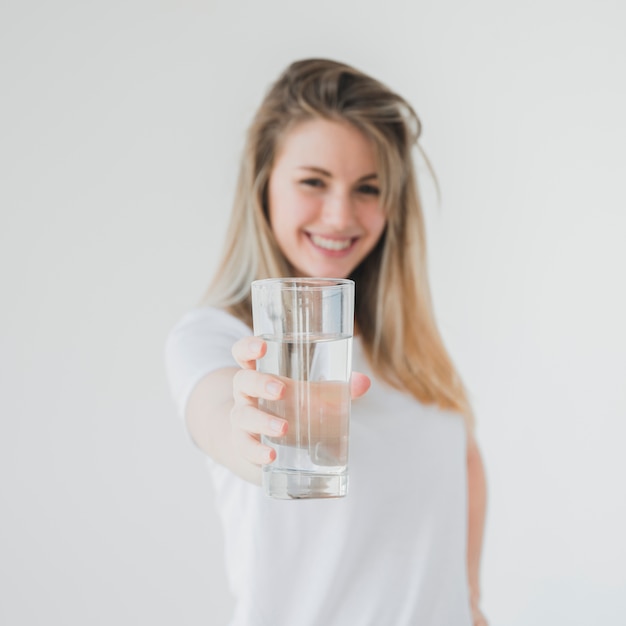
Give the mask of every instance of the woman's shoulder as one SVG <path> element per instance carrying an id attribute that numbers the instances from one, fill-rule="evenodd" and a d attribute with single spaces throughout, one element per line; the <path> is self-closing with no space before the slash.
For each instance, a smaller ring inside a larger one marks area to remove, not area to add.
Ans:
<path id="1" fill-rule="evenodd" d="M 201 365 L 203 369 L 210 363 L 223 366 L 235 364 L 231 351 L 233 344 L 241 338 L 252 334 L 252 330 L 242 321 L 226 310 L 210 306 L 199 306 L 188 311 L 183 315 L 168 333 L 165 345 L 165 356 L 169 369 L 185 370 L 192 366 Z"/>
<path id="2" fill-rule="evenodd" d="M 165 359 L 166 371 L 172 392 L 182 416 L 189 395 L 196 383 L 205 375 L 215 370 L 226 367 L 236 367 L 237 363 L 232 355 L 232 346 L 238 339 L 252 334 L 251 329 L 243 322 L 226 310 L 210 306 L 200 306 L 186 312 L 171 329 L 167 337 L 165 347 Z"/>
<path id="3" fill-rule="evenodd" d="M 185 312 L 172 328 L 169 334 L 168 341 L 172 340 L 178 336 L 217 334 L 239 335 L 243 336 L 251 334 L 252 330 L 247 324 L 225 309 L 218 308 L 213 306 L 203 305 L 191 309 Z"/>

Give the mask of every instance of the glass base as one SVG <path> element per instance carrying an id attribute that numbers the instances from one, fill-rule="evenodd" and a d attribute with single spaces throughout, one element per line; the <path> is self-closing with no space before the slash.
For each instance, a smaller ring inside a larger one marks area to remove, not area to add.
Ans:
<path id="1" fill-rule="evenodd" d="M 275 498 L 284 499 L 338 498 L 346 496 L 348 487 L 348 473 L 334 475 L 282 470 L 284 471 L 263 471 L 263 487 L 266 494 Z"/>

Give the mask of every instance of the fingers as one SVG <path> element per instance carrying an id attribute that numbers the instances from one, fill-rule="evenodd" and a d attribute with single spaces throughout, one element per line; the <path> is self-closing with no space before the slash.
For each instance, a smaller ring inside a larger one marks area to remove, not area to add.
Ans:
<path id="1" fill-rule="evenodd" d="M 253 436 L 245 431 L 233 429 L 233 444 L 239 455 L 247 461 L 258 466 L 272 463 L 276 457 L 276 453 L 274 449 L 261 443 Z"/>
<path id="2" fill-rule="evenodd" d="M 282 436 L 287 431 L 287 422 L 282 419 L 272 416 L 250 405 L 244 405 L 239 407 L 235 407 L 231 413 L 232 435 L 235 447 L 241 456 L 251 463 L 258 465 L 268 464 L 275 460 L 276 454 L 274 449 L 262 443 L 259 439 L 259 435 L 264 435 L 276 437 Z"/>
<path id="3" fill-rule="evenodd" d="M 281 381 L 269 374 L 263 374 L 251 369 L 242 369 L 235 374 L 233 380 L 233 392 L 236 404 L 247 403 L 252 399 L 278 400 L 282 397 L 285 391 L 285 385 Z"/>
<path id="4" fill-rule="evenodd" d="M 287 421 L 281 418 L 273 416 L 260 410 L 253 406 L 249 405 L 242 406 L 233 408 L 231 415 L 231 423 L 234 428 L 245 431 L 256 436 L 263 435 L 274 437 L 282 436 L 287 431 Z"/>
<path id="5" fill-rule="evenodd" d="M 235 343 L 232 349 L 233 356 L 239 365 L 246 370 L 254 370 L 256 366 L 256 361 L 265 355 L 267 348 L 266 343 L 258 337 L 250 336 L 241 339 Z M 351 394 L 353 399 L 357 398 L 366 393 L 371 384 L 371 380 L 364 374 L 357 372 L 353 372 L 351 380 Z M 254 397 L 267 397 L 263 395 L 256 395 L 252 393 L 245 394 Z M 268 399 L 276 399 L 276 396 L 266 398 Z"/>
<path id="6" fill-rule="evenodd" d="M 260 373 L 251 369 L 241 369 L 234 375 L 233 384 L 233 394 L 235 403 L 231 411 L 231 418 L 232 438 L 235 448 L 242 457 L 251 463 L 258 465 L 268 464 L 275 460 L 276 454 L 273 448 L 260 442 L 260 436 L 280 437 L 287 431 L 287 421 L 258 409 L 258 400 L 262 399 L 271 401 L 280 399 L 285 394 L 285 384 L 271 375 Z"/>
<path id="7" fill-rule="evenodd" d="M 247 403 L 240 406 L 236 405 L 231 412 L 232 439 L 235 448 L 241 456 L 251 463 L 258 465 L 268 464 L 275 460 L 276 454 L 273 448 L 262 443 L 259 438 L 261 434 L 273 437 L 279 437 L 286 433 L 288 423 L 282 419 L 268 414 Z"/>
<path id="8" fill-rule="evenodd" d="M 233 443 L 239 454 L 248 461 L 256 465 L 263 465 L 273 462 L 277 456 L 274 449 L 260 441 L 261 435 L 272 437 L 281 437 L 287 433 L 288 424 L 285 420 L 258 409 L 258 399 L 273 401 L 284 399 L 289 395 L 285 382 L 274 376 L 256 371 L 256 361 L 265 355 L 268 345 L 259 337 L 245 337 L 236 342 L 232 349 L 233 356 L 242 369 L 235 374 L 233 380 L 233 394 L 235 402 L 231 412 L 231 423 Z M 361 373 L 353 372 L 350 384 L 351 397 L 355 399 L 366 393 L 371 384 L 369 377 Z"/>
<path id="9" fill-rule="evenodd" d="M 232 355 L 241 367 L 247 369 L 255 369 L 255 361 L 265 355 L 267 348 L 266 344 L 261 338 L 250 336 L 241 339 L 234 344 L 232 350 Z"/>
<path id="10" fill-rule="evenodd" d="M 369 389 L 371 385 L 371 381 L 367 375 L 357 372 L 353 372 L 351 379 L 351 397 L 355 399 L 365 394 Z"/>

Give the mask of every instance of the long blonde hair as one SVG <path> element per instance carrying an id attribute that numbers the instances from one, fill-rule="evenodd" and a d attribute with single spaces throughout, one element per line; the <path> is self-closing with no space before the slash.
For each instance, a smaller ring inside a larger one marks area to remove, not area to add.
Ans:
<path id="1" fill-rule="evenodd" d="M 471 427 L 473 418 L 466 391 L 445 348 L 435 322 L 428 281 L 424 222 L 414 169 L 412 151 L 421 133 L 421 123 L 412 107 L 401 97 L 376 80 L 347 65 L 324 59 L 309 59 L 292 63 L 270 88 L 249 129 L 222 260 L 206 296 L 207 303 L 227 310 L 251 325 L 250 283 L 257 279 L 293 275 L 293 269 L 278 247 L 269 223 L 267 201 L 268 182 L 281 139 L 298 123 L 317 118 L 349 122 L 369 138 L 375 148 L 381 192 L 381 203 L 387 218 L 386 228 L 377 245 L 350 276 L 356 283 L 355 317 L 366 355 L 374 372 L 393 387 L 409 392 L 419 401 L 462 413 Z"/>

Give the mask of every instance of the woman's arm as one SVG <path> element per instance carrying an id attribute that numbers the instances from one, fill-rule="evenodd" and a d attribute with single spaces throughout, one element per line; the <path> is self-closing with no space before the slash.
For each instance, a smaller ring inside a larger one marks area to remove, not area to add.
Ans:
<path id="1" fill-rule="evenodd" d="M 283 384 L 275 378 L 255 371 L 255 361 L 266 352 L 266 344 L 252 336 L 238 341 L 233 347 L 233 355 L 242 368 L 224 368 L 210 373 L 199 382 L 191 393 L 185 415 L 188 431 L 198 447 L 216 461 L 247 481 L 261 485 L 261 465 L 273 461 L 275 457 L 274 449 L 260 443 L 260 434 L 275 436 L 283 434 L 287 422 L 258 410 L 257 405 L 259 397 L 270 400 L 281 398 L 284 388 Z"/>
<path id="2" fill-rule="evenodd" d="M 474 626 L 486 626 L 487 623 L 480 609 L 480 564 L 483 541 L 486 511 L 486 477 L 482 458 L 475 438 L 472 432 L 468 432 L 467 460 L 468 480 L 468 552 L 467 557 L 470 598 Z"/>

